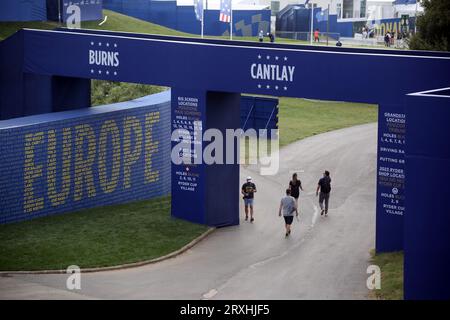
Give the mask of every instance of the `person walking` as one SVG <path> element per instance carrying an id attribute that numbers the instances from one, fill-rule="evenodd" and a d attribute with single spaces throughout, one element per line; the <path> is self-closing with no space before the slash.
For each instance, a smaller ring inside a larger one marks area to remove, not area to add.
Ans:
<path id="1" fill-rule="evenodd" d="M 259 33 L 259 37 L 257 38 L 259 38 L 259 42 L 263 42 L 264 38 L 264 33 L 262 29 Z"/>
<path id="2" fill-rule="evenodd" d="M 248 211 L 250 211 L 250 222 L 254 221 L 253 213 L 254 195 L 257 191 L 256 189 L 256 185 L 252 182 L 252 177 L 248 176 L 245 183 L 242 185 L 241 192 L 243 195 L 244 202 L 245 208 L 245 221 L 249 220 L 248 219 Z"/>
<path id="3" fill-rule="evenodd" d="M 299 207 L 298 205 L 298 201 L 300 190 L 303 191 L 301 182 L 297 177 L 297 173 L 294 173 L 292 177 L 292 179 L 289 183 L 289 188 L 291 191 L 291 195 L 295 200 L 297 209 Z"/>
<path id="4" fill-rule="evenodd" d="M 297 217 L 298 217 L 298 212 L 297 207 L 296 207 L 294 198 L 291 195 L 291 189 L 286 189 L 286 196 L 281 199 L 279 210 L 279 216 L 283 215 L 285 223 L 285 228 L 286 230 L 285 237 L 289 236 L 291 232 L 291 225 L 293 221 L 294 216 L 294 212 L 295 212 Z"/>
<path id="5" fill-rule="evenodd" d="M 329 201 L 329 200 L 331 189 L 331 180 L 329 171 L 325 171 L 322 178 L 319 180 L 316 192 L 316 196 L 319 196 L 319 203 L 321 210 L 321 215 L 325 214 L 326 217 L 328 213 Z M 320 195 L 319 193 L 320 190 Z"/>
<path id="6" fill-rule="evenodd" d="M 316 29 L 314 32 L 314 42 L 319 42 L 319 36 L 320 32 L 319 34 L 319 29 Z"/>

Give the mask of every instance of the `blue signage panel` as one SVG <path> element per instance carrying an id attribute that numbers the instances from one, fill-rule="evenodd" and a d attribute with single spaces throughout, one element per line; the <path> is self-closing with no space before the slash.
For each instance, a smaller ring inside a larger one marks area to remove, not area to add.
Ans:
<path id="1" fill-rule="evenodd" d="M 172 90 L 172 189 L 172 215 L 176 217 L 199 223 L 215 226 L 223 226 L 239 224 L 239 209 L 238 205 L 239 179 L 238 147 L 240 142 L 239 138 L 233 140 L 233 150 L 218 150 L 208 153 L 204 150 L 216 139 L 214 137 L 205 142 L 203 136 L 208 129 L 213 129 L 225 138 L 227 129 L 237 130 L 240 126 L 240 94 L 205 92 L 177 88 Z M 232 151 L 234 156 L 229 162 L 224 157 L 228 151 Z M 213 162 L 205 158 L 210 154 L 218 157 Z M 224 144 L 218 147 L 226 147 L 223 139 Z"/>
<path id="2" fill-rule="evenodd" d="M 171 186 L 172 194 L 172 215 L 176 217 L 204 224 L 206 223 L 205 192 L 205 167 L 202 162 L 203 145 L 202 140 L 203 128 L 206 116 L 206 92 L 187 90 L 183 90 L 178 88 L 172 90 L 172 119 L 171 123 L 172 127 L 172 174 L 172 182 Z M 178 144 L 180 148 L 175 148 Z"/>
<path id="3" fill-rule="evenodd" d="M 401 103 L 404 94 L 423 89 L 422 79 L 426 78 L 430 87 L 442 87 L 446 85 L 448 72 L 450 68 L 450 55 L 443 53 L 439 56 L 423 56 L 419 54 L 378 50 L 368 51 L 362 50 L 344 51 L 294 46 L 277 46 L 267 47 L 238 42 L 223 44 L 219 42 L 202 43 L 193 39 L 173 40 L 169 37 L 153 39 L 143 36 L 119 36 L 114 33 L 95 34 L 61 31 L 25 31 L 24 38 L 26 45 L 24 70 L 31 73 L 48 74 L 75 77 L 155 84 L 199 90 L 230 92 L 239 92 L 270 95 L 326 99 L 331 100 L 376 103 Z M 370 74 L 371 86 L 362 86 L 358 74 Z M 186 81 L 186 75 L 195 76 L 195 81 Z M 188 63 L 181 57 L 190 57 Z M 395 86 L 396 90 L 385 90 Z M 397 77 L 401 70 L 402 78 Z"/>
<path id="4" fill-rule="evenodd" d="M 376 248 L 377 252 L 386 252 L 399 250 L 403 250 L 403 216 L 405 212 L 404 198 L 405 170 L 405 151 L 406 119 L 403 105 L 397 105 L 379 104 L 378 129 L 377 177 L 377 205 L 376 228 Z"/>
<path id="5" fill-rule="evenodd" d="M 74 8 L 75 5 L 79 8 L 81 21 L 85 21 L 100 20 L 103 16 L 102 11 L 103 7 L 102 0 L 62 0 L 61 7 L 62 15 L 62 21 L 66 23 L 68 19 L 77 9 Z"/>

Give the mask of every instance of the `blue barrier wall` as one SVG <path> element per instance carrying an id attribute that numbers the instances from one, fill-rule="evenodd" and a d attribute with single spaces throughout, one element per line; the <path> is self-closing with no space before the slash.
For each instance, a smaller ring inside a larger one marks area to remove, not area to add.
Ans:
<path id="1" fill-rule="evenodd" d="M 240 107 L 241 111 L 240 113 L 241 127 L 244 131 L 250 128 L 257 130 L 263 130 L 267 129 L 267 137 L 271 139 L 271 129 L 278 129 L 278 99 L 258 97 L 254 96 L 242 96 L 241 98 Z"/>
<path id="2" fill-rule="evenodd" d="M 406 105 L 405 110 L 407 119 L 406 148 L 406 167 L 408 174 L 406 178 L 406 202 L 404 250 L 405 257 L 404 264 L 404 299 L 437 299 L 446 300 L 450 299 L 450 274 L 448 270 L 448 264 L 450 260 L 450 203 L 448 199 L 450 192 L 450 156 L 448 119 L 450 119 L 450 89 L 439 90 L 425 94 L 409 95 L 406 99 Z"/>
<path id="3" fill-rule="evenodd" d="M 0 203 L 0 224 L 98 206 L 114 204 L 166 195 L 170 193 L 170 115 L 170 91 L 123 103 L 79 110 L 32 116 L 0 121 Z"/>
<path id="4" fill-rule="evenodd" d="M 0 21 L 42 21 L 47 20 L 46 0 L 0 0 Z"/>
<path id="5" fill-rule="evenodd" d="M 176 1 L 159 1 L 137 0 L 124 1 L 122 0 L 103 0 L 105 8 L 127 15 L 184 32 L 195 34 L 201 34 L 201 23 L 196 18 L 193 6 L 177 6 Z M 240 36 L 256 36 L 260 30 L 267 32 L 270 30 L 270 10 L 233 10 L 233 34 Z M 229 23 L 224 23 L 219 21 L 219 10 L 205 10 L 204 14 L 205 18 L 204 29 L 204 34 L 217 36 L 229 34 Z"/>

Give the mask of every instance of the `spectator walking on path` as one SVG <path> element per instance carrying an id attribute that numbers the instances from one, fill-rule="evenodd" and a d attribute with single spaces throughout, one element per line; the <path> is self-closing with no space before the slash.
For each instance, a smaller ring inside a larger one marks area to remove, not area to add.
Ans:
<path id="1" fill-rule="evenodd" d="M 252 177 L 248 176 L 245 183 L 242 185 L 241 192 L 243 195 L 244 202 L 245 208 L 245 221 L 249 220 L 248 219 L 248 212 L 250 209 L 250 222 L 254 221 L 253 213 L 254 213 L 253 209 L 254 199 L 254 193 L 257 192 L 256 187 L 256 186 L 252 181 Z"/>
<path id="2" fill-rule="evenodd" d="M 319 29 L 316 29 L 314 32 L 314 42 L 319 42 Z"/>
<path id="3" fill-rule="evenodd" d="M 319 196 L 319 203 L 321 210 L 321 215 L 325 214 L 326 217 L 328 213 L 329 201 L 329 200 L 331 189 L 331 180 L 329 171 L 325 171 L 322 178 L 319 180 L 316 192 L 316 196 Z M 320 195 L 319 193 L 320 190 Z"/>
<path id="4" fill-rule="evenodd" d="M 297 217 L 298 217 L 298 212 L 297 207 L 296 207 L 294 198 L 291 195 L 291 191 L 290 189 L 286 189 L 286 196 L 281 199 L 279 210 L 279 216 L 283 215 L 285 222 L 285 228 L 286 230 L 285 237 L 289 236 L 291 232 L 291 225 L 293 221 L 294 216 L 294 212 L 295 212 Z"/>
<path id="5" fill-rule="evenodd" d="M 297 177 L 297 173 L 294 173 L 292 177 L 292 179 L 289 183 L 289 188 L 291 191 L 291 195 L 295 200 L 297 209 L 299 208 L 298 203 L 298 201 L 300 190 L 303 191 L 303 190 L 301 182 Z"/>
<path id="6" fill-rule="evenodd" d="M 259 33 L 258 39 L 259 37 L 259 42 L 263 42 L 264 34 L 263 30 L 262 29 Z"/>

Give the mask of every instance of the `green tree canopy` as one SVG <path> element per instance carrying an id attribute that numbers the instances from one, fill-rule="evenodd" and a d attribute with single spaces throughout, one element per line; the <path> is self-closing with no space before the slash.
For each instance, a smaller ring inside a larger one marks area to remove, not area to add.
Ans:
<path id="1" fill-rule="evenodd" d="M 419 50 L 429 50 L 450 51 L 450 0 L 421 0 L 420 2 L 424 8 L 424 14 L 417 18 L 417 34 L 413 36 L 410 42 L 410 49 Z"/>

